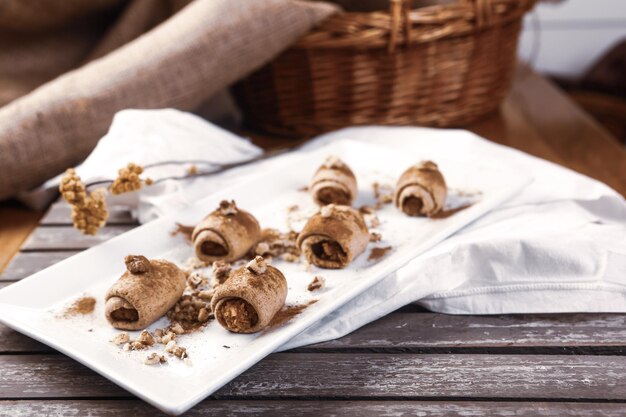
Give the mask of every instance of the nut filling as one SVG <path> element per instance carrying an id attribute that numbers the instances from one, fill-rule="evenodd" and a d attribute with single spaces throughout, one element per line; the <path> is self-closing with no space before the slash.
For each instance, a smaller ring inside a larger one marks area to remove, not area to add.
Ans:
<path id="1" fill-rule="evenodd" d="M 216 313 L 219 314 L 221 321 L 225 326 L 228 329 L 235 332 L 242 332 L 255 326 L 258 321 L 258 317 L 257 313 L 249 303 L 240 298 L 231 298 L 220 302 Z"/>
<path id="2" fill-rule="evenodd" d="M 333 204 L 347 205 L 351 205 L 351 198 L 349 194 L 338 188 L 332 187 L 325 187 L 320 189 L 317 193 L 317 198 L 319 202 L 325 205 L 335 203 Z"/>
<path id="3" fill-rule="evenodd" d="M 340 245 L 334 241 L 324 240 L 317 243 L 311 244 L 311 249 L 316 257 L 320 259 L 335 262 L 345 262 L 347 258 L 346 254 Z"/>
<path id="4" fill-rule="evenodd" d="M 410 216 L 419 216 L 421 213 L 424 205 L 422 199 L 417 197 L 412 196 L 404 199 L 402 203 L 402 211 L 403 211 Z"/>
<path id="5" fill-rule="evenodd" d="M 205 254 L 211 256 L 224 256 L 228 254 L 228 250 L 222 245 L 216 242 L 210 241 L 204 241 L 201 246 L 201 251 Z"/>
<path id="6" fill-rule="evenodd" d="M 121 321 L 133 322 L 138 320 L 139 316 L 137 310 L 133 308 L 121 307 L 111 312 L 111 316 L 114 320 Z"/>

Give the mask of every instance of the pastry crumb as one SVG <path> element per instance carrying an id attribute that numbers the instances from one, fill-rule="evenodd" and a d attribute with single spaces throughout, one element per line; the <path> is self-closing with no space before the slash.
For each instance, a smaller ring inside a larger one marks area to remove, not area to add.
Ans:
<path id="1" fill-rule="evenodd" d="M 387 253 L 393 248 L 390 246 L 386 247 L 378 247 L 372 248 L 367 261 L 378 260 L 382 258 L 387 255 Z"/>

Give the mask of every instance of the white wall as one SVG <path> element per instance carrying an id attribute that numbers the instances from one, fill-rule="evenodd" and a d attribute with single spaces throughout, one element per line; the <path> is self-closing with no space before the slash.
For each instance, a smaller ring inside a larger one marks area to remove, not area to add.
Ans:
<path id="1" fill-rule="evenodd" d="M 524 21 L 524 30 L 520 39 L 519 56 L 526 62 L 532 60 L 531 64 L 541 72 L 568 78 L 577 78 L 583 75 L 596 60 L 622 40 L 626 40 L 626 0 L 564 0 L 559 2 L 539 3 Z"/>

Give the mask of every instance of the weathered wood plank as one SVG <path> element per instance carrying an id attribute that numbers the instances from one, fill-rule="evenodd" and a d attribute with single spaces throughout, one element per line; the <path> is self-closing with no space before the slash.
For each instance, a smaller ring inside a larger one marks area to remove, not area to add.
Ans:
<path id="1" fill-rule="evenodd" d="M 66 226 L 46 226 L 37 228 L 30 236 L 22 247 L 21 251 L 31 251 L 52 250 L 63 251 L 87 249 L 121 234 L 136 227 L 135 225 L 115 225 L 111 226 L 107 226 L 100 230 L 96 236 L 90 236 L 84 235 L 72 227 Z"/>
<path id="2" fill-rule="evenodd" d="M 581 349 L 578 353 L 589 353 L 593 347 L 604 347 L 604 350 L 597 349 L 595 353 L 611 351 L 615 353 L 626 351 L 626 314 L 554 314 L 530 315 L 467 316 L 432 313 L 412 314 L 397 314 L 386 316 L 342 338 L 306 347 L 302 351 L 321 351 L 351 349 L 420 352 L 454 351 L 465 352 L 472 348 L 495 351 L 521 352 L 519 348 L 541 348 L 541 353 L 557 353 L 568 347 L 587 347 L 591 349 Z"/>
<path id="3" fill-rule="evenodd" d="M 71 214 L 71 208 L 65 201 L 61 200 L 54 202 L 41 220 L 40 224 L 45 225 L 72 225 Z M 107 220 L 107 225 L 116 225 L 139 224 L 132 216 L 129 208 L 120 206 L 112 206 L 108 208 L 109 212 L 109 216 Z"/>
<path id="4" fill-rule="evenodd" d="M 396 312 L 367 325 L 342 338 L 304 347 L 294 351 L 301 353 L 341 352 L 432 353 L 494 353 L 517 354 L 521 353 L 552 354 L 623 354 L 626 350 L 626 315 L 616 314 L 521 315 L 517 316 L 455 316 L 432 313 L 417 313 Z M 11 353 L 46 353 L 54 350 L 0 324 L 0 352 Z"/>
<path id="5" fill-rule="evenodd" d="M 529 399 L 626 401 L 626 357 L 617 356 L 509 355 L 421 355 L 407 354 L 391 355 L 369 354 L 316 354 L 280 353 L 271 355 L 217 392 L 214 397 L 218 399 L 278 399 L 369 399 L 465 399 L 470 398 Z M 127 393 L 85 367 L 62 355 L 0 355 L 0 399 L 27 398 L 77 398 L 128 397 Z"/>
<path id="6" fill-rule="evenodd" d="M 11 262 L 7 267 L 0 275 L 0 281 L 12 281 L 19 280 L 42 270 L 75 254 L 81 251 L 53 251 L 51 252 L 21 252 L 15 255 Z"/>
<path id="7" fill-rule="evenodd" d="M 210 415 L 271 416 L 282 415 L 298 417 L 328 415 L 336 415 L 350 417 L 383 416 L 426 415 L 433 417 L 483 416 L 504 417 L 574 417 L 581 416 L 614 417 L 623 416 L 624 404 L 592 403 L 523 402 L 471 402 L 467 401 L 451 402 L 397 401 L 257 401 L 253 400 L 243 401 L 206 400 L 186 413 L 186 417 L 197 417 Z M 21 401 L 0 401 L 0 416 L 4 411 L 10 416 L 30 416 L 41 415 L 68 416 L 115 417 L 123 415 L 141 417 L 166 416 L 146 403 L 136 400 L 25 400 Z"/>

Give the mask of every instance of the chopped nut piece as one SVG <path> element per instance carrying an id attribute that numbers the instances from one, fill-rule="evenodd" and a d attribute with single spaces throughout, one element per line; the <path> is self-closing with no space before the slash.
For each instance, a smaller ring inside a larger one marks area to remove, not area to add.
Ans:
<path id="1" fill-rule="evenodd" d="M 236 214 L 238 210 L 236 205 L 234 201 L 232 199 L 230 202 L 226 200 L 222 200 L 220 203 L 219 209 L 221 213 L 225 216 L 232 215 Z"/>
<path id="2" fill-rule="evenodd" d="M 163 344 L 167 344 L 175 339 L 176 339 L 176 334 L 170 331 L 169 330 L 161 339 L 161 343 Z"/>
<path id="3" fill-rule="evenodd" d="M 307 290 L 312 292 L 320 289 L 324 287 L 325 285 L 325 278 L 321 276 L 315 276 L 313 280 L 308 284 Z"/>
<path id="4" fill-rule="evenodd" d="M 118 334 L 112 339 L 112 343 L 119 345 L 124 344 L 129 342 L 129 337 L 128 333 L 124 332 Z"/>
<path id="5" fill-rule="evenodd" d="M 379 218 L 377 216 L 373 216 L 370 221 L 370 226 L 371 228 L 375 228 L 381 225 Z"/>
<path id="6" fill-rule="evenodd" d="M 254 259 L 249 262 L 246 266 L 246 268 L 255 274 L 259 275 L 265 273 L 267 268 L 266 262 L 265 261 L 262 256 L 256 256 Z"/>
<path id="7" fill-rule="evenodd" d="M 203 291 L 199 291 L 197 294 L 198 297 L 203 300 L 207 301 L 211 301 L 212 297 L 213 297 L 214 291 L 212 290 L 205 290 Z"/>
<path id="8" fill-rule="evenodd" d="M 331 217 L 334 210 L 335 206 L 334 204 L 329 204 L 327 205 L 322 207 L 320 211 L 321 216 L 325 218 L 327 218 Z"/>
<path id="9" fill-rule="evenodd" d="M 142 274 L 147 273 L 151 269 L 151 265 L 149 260 L 145 256 L 137 255 L 129 255 L 125 257 L 125 263 L 127 270 L 133 274 Z"/>
<path id="10" fill-rule="evenodd" d="M 173 353 L 173 351 L 177 345 L 176 342 L 177 341 L 172 340 L 168 342 L 165 348 L 165 351 L 169 353 Z"/>
<path id="11" fill-rule="evenodd" d="M 171 326 L 171 330 L 177 335 L 184 334 L 185 332 L 184 328 L 182 327 L 180 323 L 176 322 Z"/>
<path id="12" fill-rule="evenodd" d="M 270 256 L 281 256 L 282 254 L 289 253 L 295 256 L 300 256 L 300 250 L 296 243 L 298 235 L 299 234 L 293 231 L 282 233 L 274 229 L 264 229 L 262 232 L 262 236 L 260 241 L 254 249 L 254 254 L 263 256 L 267 262 Z"/>
<path id="13" fill-rule="evenodd" d="M 326 167 L 327 168 L 339 168 L 346 167 L 346 165 L 338 156 L 334 155 L 329 155 L 326 159 L 322 166 Z"/>
<path id="14" fill-rule="evenodd" d="M 155 351 L 148 356 L 144 360 L 144 364 L 149 365 L 154 365 L 160 363 L 165 363 L 167 362 L 167 358 L 165 358 L 165 356 L 157 354 Z"/>
<path id="15" fill-rule="evenodd" d="M 370 234 L 370 242 L 378 242 L 382 239 L 382 235 L 379 233 L 373 232 L 371 233 Z"/>
<path id="16" fill-rule="evenodd" d="M 255 249 L 255 253 L 262 256 L 268 254 L 270 251 L 270 246 L 268 242 L 261 242 L 259 243 L 258 243 Z"/>
<path id="17" fill-rule="evenodd" d="M 206 279 L 201 273 L 197 272 L 193 272 L 188 276 L 187 281 L 188 285 L 192 288 L 196 288 L 205 281 L 206 283 Z"/>
<path id="18" fill-rule="evenodd" d="M 163 337 L 165 333 L 163 329 L 157 328 L 156 330 L 155 328 L 154 335 L 156 337 Z"/>
<path id="19" fill-rule="evenodd" d="M 209 311 L 206 309 L 208 308 L 201 308 L 198 314 L 198 321 L 203 322 L 205 322 L 209 320 Z"/>
<path id="20" fill-rule="evenodd" d="M 129 343 L 125 343 L 122 348 L 125 351 L 130 351 L 131 349 L 131 344 Z"/>
<path id="21" fill-rule="evenodd" d="M 217 261 L 212 264 L 213 270 L 213 276 L 214 280 L 218 285 L 224 283 L 228 278 L 230 274 L 231 268 L 231 264 L 221 261 Z"/>
<path id="22" fill-rule="evenodd" d="M 187 358 L 188 356 L 186 349 L 187 348 L 185 348 L 181 346 L 177 346 L 173 348 L 172 353 L 177 357 L 181 359 Z"/>
<path id="23" fill-rule="evenodd" d="M 193 257 L 189 257 L 185 262 L 185 265 L 189 268 L 193 269 L 204 268 L 208 266 L 205 262 L 201 260 L 194 256 L 191 256 Z"/>
<path id="24" fill-rule="evenodd" d="M 148 348 L 148 346 L 143 343 L 139 341 L 133 341 L 131 342 L 130 343 L 130 349 L 133 350 L 143 350 Z"/>
<path id="25" fill-rule="evenodd" d="M 149 331 L 145 330 L 143 330 L 140 335 L 138 339 L 138 341 L 148 346 L 153 346 L 155 343 L 154 337 L 151 335 Z"/>
<path id="26" fill-rule="evenodd" d="M 299 261 L 300 259 L 299 257 L 290 253 L 285 253 L 281 255 L 281 259 L 288 262 L 294 263 Z"/>

